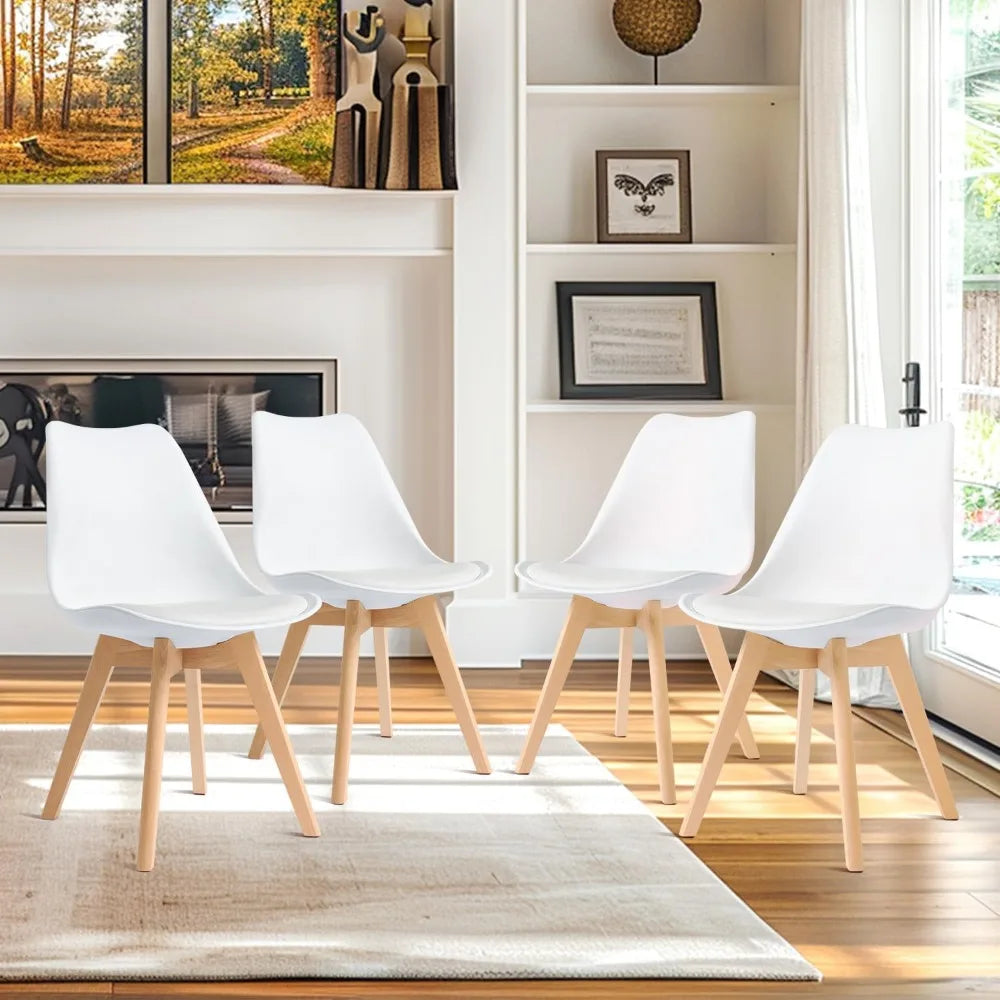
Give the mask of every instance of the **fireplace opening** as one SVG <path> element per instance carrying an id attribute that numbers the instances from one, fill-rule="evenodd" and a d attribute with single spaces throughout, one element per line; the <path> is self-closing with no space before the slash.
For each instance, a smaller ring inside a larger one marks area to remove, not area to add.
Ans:
<path id="1" fill-rule="evenodd" d="M 290 416 L 316 416 L 337 411 L 337 366 L 335 361 L 253 361 L 187 362 L 14 362 L 0 366 L 0 512 L 8 519 L 41 517 L 45 509 L 45 428 L 55 420 L 91 427 L 110 428 L 149 423 L 162 425 L 178 443 L 214 511 L 235 513 L 252 511 L 252 416 L 259 410 Z"/>

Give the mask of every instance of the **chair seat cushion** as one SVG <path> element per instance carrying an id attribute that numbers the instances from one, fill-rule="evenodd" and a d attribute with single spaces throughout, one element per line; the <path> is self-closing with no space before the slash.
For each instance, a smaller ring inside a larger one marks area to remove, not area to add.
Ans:
<path id="1" fill-rule="evenodd" d="M 157 638 L 167 638 L 180 648 L 198 648 L 215 644 L 244 633 L 266 628 L 280 628 L 309 616 L 319 608 L 321 601 L 310 593 L 300 595 L 251 593 L 215 600 L 158 604 L 123 604 L 77 609 L 68 612 L 77 624 L 89 630 L 149 645 Z"/>
<path id="2" fill-rule="evenodd" d="M 285 625 L 299 619 L 316 606 L 315 600 L 308 596 L 285 594 L 260 594 L 221 600 L 151 605 L 115 605 L 117 609 L 151 621 L 197 628 L 250 631 L 255 629 Z"/>
<path id="3" fill-rule="evenodd" d="M 633 569 L 625 567 L 605 567 L 566 560 L 561 562 L 525 562 L 516 566 L 516 573 L 522 580 L 542 589 L 563 593 L 591 597 L 616 606 L 639 606 L 647 600 L 656 599 L 671 606 L 683 595 L 689 593 L 715 593 L 727 590 L 738 582 L 738 577 L 692 571 Z"/>
<path id="4" fill-rule="evenodd" d="M 807 648 L 823 648 L 832 638 L 844 638 L 852 646 L 876 639 L 919 629 L 929 622 L 935 612 L 922 609 L 882 605 L 814 602 L 737 593 L 724 595 L 688 595 L 681 599 L 680 607 L 694 618 L 718 626 L 748 631 L 772 638 L 785 644 Z"/>
<path id="5" fill-rule="evenodd" d="M 370 609 L 396 607 L 425 596 L 444 594 L 471 586 L 486 578 L 490 571 L 488 565 L 478 562 L 463 562 L 429 561 L 421 564 L 346 570 L 334 569 L 269 577 L 272 584 L 284 592 L 298 593 L 307 592 L 316 594 L 333 606 L 343 606 L 347 600 L 357 600 Z"/>

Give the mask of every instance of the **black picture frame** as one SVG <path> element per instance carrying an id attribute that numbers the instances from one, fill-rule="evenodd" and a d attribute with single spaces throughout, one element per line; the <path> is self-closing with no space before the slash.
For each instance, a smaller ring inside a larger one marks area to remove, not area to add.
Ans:
<path id="1" fill-rule="evenodd" d="M 719 341 L 716 282 L 700 281 L 696 282 L 556 282 L 560 383 L 560 398 L 566 400 L 626 399 L 699 400 L 719 400 L 723 399 Z M 704 381 L 695 383 L 623 383 L 580 384 L 575 368 L 575 348 L 578 332 L 574 328 L 574 299 L 581 296 L 625 298 L 644 297 L 668 298 L 673 297 L 698 297 L 700 309 Z"/>

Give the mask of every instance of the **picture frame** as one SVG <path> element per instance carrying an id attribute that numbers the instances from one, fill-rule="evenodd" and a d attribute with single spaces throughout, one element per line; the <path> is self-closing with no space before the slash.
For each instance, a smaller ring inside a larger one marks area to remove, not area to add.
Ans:
<path id="1" fill-rule="evenodd" d="M 338 412 L 340 403 L 340 363 L 333 357 L 175 359 L 120 356 L 113 358 L 79 358 L 0 359 L 0 522 L 45 521 L 45 425 L 56 419 L 84 426 L 114 427 L 151 422 L 165 427 L 182 450 L 219 522 L 248 523 L 253 515 L 251 422 L 254 411 L 263 410 L 289 416 L 316 416 Z"/>
<path id="2" fill-rule="evenodd" d="M 692 237 L 690 151 L 679 150 L 597 150 L 596 155 L 597 236 L 600 243 L 691 243 Z"/>
<path id="3" fill-rule="evenodd" d="M 722 400 L 716 283 L 704 282 L 556 282 L 561 400 L 617 399 Z"/>

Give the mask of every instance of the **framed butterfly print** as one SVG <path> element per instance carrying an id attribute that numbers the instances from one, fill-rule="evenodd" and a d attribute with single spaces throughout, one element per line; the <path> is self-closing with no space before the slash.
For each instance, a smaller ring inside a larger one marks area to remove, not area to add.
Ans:
<path id="1" fill-rule="evenodd" d="M 598 150 L 596 154 L 597 172 L 597 223 L 598 241 L 602 243 L 692 242 L 690 171 L 690 155 L 688 150 Z"/>

